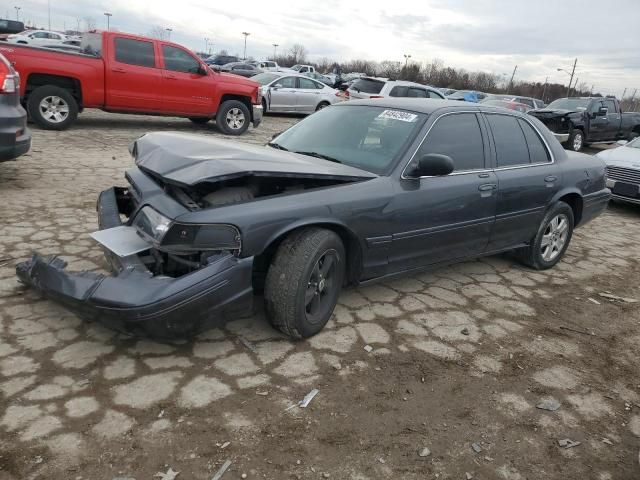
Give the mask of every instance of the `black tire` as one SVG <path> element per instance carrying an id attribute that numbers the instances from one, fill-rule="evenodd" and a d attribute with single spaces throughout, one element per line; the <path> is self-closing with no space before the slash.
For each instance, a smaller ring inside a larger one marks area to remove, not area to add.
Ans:
<path id="1" fill-rule="evenodd" d="M 190 117 L 189 119 L 192 123 L 200 125 L 203 125 L 209 122 L 211 119 L 207 117 Z"/>
<path id="2" fill-rule="evenodd" d="M 264 113 L 266 114 L 267 112 L 267 103 L 266 99 L 263 98 L 262 100 L 263 112 Z"/>
<path id="3" fill-rule="evenodd" d="M 318 104 L 316 108 L 316 111 L 318 111 L 331 105 L 329 104 L 331 103 L 324 101 Z"/>
<path id="4" fill-rule="evenodd" d="M 216 117 L 216 124 L 221 132 L 228 135 L 241 135 L 248 129 L 251 118 L 249 110 L 245 104 L 237 100 L 228 100 L 223 102 L 218 111 Z"/>
<path id="5" fill-rule="evenodd" d="M 320 332 L 331 317 L 344 281 L 346 260 L 345 248 L 339 236 L 330 230 L 318 228 L 309 228 L 292 233 L 280 244 L 267 273 L 264 294 L 267 317 L 273 326 L 294 339 L 308 338 Z M 325 276 L 320 275 L 325 270 Z"/>
<path id="6" fill-rule="evenodd" d="M 78 113 L 78 105 L 76 100 L 68 90 L 52 85 L 45 85 L 34 90 L 29 96 L 27 104 L 27 110 L 31 119 L 40 127 L 47 130 L 64 130 L 70 127 L 73 122 L 77 119 Z M 43 102 L 56 110 L 47 110 L 42 104 Z"/>
<path id="7" fill-rule="evenodd" d="M 251 200 L 254 198 L 254 194 L 250 188 L 242 186 L 236 187 L 226 187 L 205 196 L 202 199 L 208 206 L 213 207 L 238 203 Z"/>
<path id="8" fill-rule="evenodd" d="M 568 141 L 564 145 L 566 149 L 578 152 L 585 146 L 584 133 L 579 129 L 573 129 L 569 137 Z"/>
<path id="9" fill-rule="evenodd" d="M 543 219 L 536 235 L 531 241 L 529 246 L 520 251 L 520 256 L 523 263 L 528 266 L 537 270 L 543 270 L 551 268 L 560 261 L 569 245 L 571 240 L 574 227 L 574 217 L 572 208 L 567 204 L 560 201 L 550 208 Z M 563 235 L 555 231 L 552 221 L 558 218 L 566 220 L 566 234 Z M 542 244 L 551 241 L 547 246 Z M 563 237 L 564 241 L 560 243 Z"/>

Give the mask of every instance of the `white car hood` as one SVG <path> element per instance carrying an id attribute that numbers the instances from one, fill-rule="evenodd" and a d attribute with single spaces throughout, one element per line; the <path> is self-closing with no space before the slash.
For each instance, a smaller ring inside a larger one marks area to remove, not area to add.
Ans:
<path id="1" fill-rule="evenodd" d="M 637 169 L 640 170 L 640 148 L 621 146 L 617 148 L 603 151 L 598 153 L 597 156 L 603 160 L 608 166 L 614 166 Z"/>

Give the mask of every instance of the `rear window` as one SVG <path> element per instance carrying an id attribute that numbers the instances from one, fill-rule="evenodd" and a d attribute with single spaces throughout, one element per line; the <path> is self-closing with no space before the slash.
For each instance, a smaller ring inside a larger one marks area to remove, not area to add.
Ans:
<path id="1" fill-rule="evenodd" d="M 101 56 L 102 44 L 102 38 L 101 34 L 97 33 L 86 33 L 81 36 L 81 48 L 83 53 L 94 56 L 99 57 Z"/>
<path id="2" fill-rule="evenodd" d="M 152 42 L 141 41 L 125 38 L 115 38 L 115 60 L 122 63 L 146 67 L 155 67 L 155 62 L 154 47 Z"/>
<path id="3" fill-rule="evenodd" d="M 357 91 L 372 94 L 378 94 L 382 89 L 384 85 L 383 81 L 371 79 L 359 79 L 353 83 L 351 88 Z"/>

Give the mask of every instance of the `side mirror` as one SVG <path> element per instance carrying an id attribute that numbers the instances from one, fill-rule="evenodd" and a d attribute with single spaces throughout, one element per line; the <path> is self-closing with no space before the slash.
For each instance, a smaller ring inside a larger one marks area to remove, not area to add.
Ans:
<path id="1" fill-rule="evenodd" d="M 608 112 L 608 109 L 605 107 L 600 107 L 597 113 L 598 116 L 606 116 Z"/>
<path id="2" fill-rule="evenodd" d="M 626 145 L 629 142 L 626 140 L 618 140 L 616 143 L 617 145 L 622 146 Z"/>
<path id="3" fill-rule="evenodd" d="M 282 84 L 276 83 L 276 84 L 272 86 L 273 91 L 274 90 L 277 90 L 281 88 L 282 88 Z"/>
<path id="4" fill-rule="evenodd" d="M 420 158 L 412 174 L 414 177 L 431 176 L 446 176 L 453 172 L 454 168 L 454 163 L 452 158 L 446 155 L 431 153 L 433 154 L 426 154 Z"/>

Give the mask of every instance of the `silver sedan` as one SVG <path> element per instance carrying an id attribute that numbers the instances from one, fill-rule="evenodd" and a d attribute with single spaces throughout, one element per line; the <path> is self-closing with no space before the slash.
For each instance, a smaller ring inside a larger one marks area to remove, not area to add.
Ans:
<path id="1" fill-rule="evenodd" d="M 262 85 L 263 106 L 264 112 L 311 113 L 330 105 L 344 100 L 339 91 L 317 81 L 302 75 L 283 72 L 266 72 L 250 78 Z"/>

